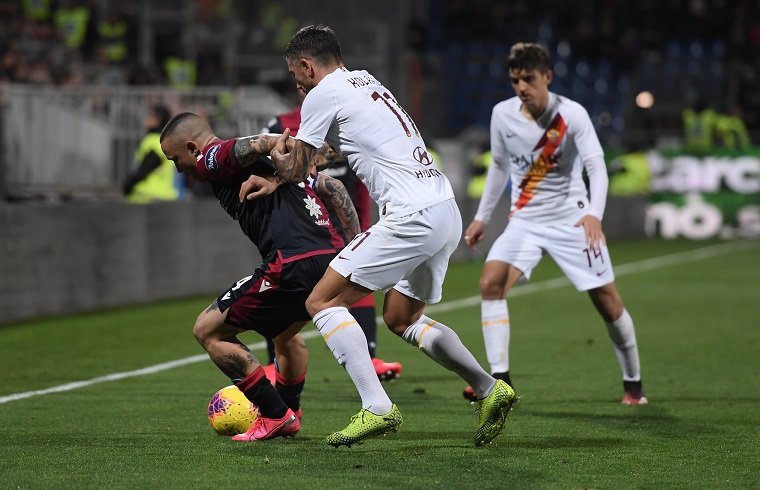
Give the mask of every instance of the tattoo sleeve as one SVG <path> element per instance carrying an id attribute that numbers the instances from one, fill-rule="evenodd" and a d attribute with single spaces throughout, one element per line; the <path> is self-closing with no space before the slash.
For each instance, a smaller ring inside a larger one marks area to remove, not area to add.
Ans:
<path id="1" fill-rule="evenodd" d="M 273 156 L 272 161 L 276 169 L 278 175 L 288 182 L 295 183 L 300 183 L 305 181 L 309 174 L 310 170 L 310 163 L 318 149 L 306 143 L 296 140 L 290 152 L 277 157 Z"/>
<path id="2" fill-rule="evenodd" d="M 348 242 L 361 231 L 357 212 L 349 195 L 343 184 L 337 179 L 319 173 L 315 185 L 315 191 L 325 204 L 331 214 L 335 215 L 339 220 L 346 233 Z"/>
<path id="3" fill-rule="evenodd" d="M 329 145 L 325 144 L 321 148 L 316 148 L 308 144 L 296 139 L 293 143 L 292 147 L 288 153 L 272 159 L 278 175 L 289 182 L 298 183 L 305 181 L 310 172 L 311 166 L 316 166 L 318 170 L 328 167 L 341 160 L 342 158 L 339 153 L 332 149 Z"/>
<path id="4" fill-rule="evenodd" d="M 241 166 L 245 167 L 250 165 L 260 157 L 269 155 L 271 151 L 275 146 L 279 135 L 271 134 L 261 134 L 239 138 L 234 145 L 234 155 Z"/>
<path id="5" fill-rule="evenodd" d="M 342 156 L 334 150 L 328 144 L 324 144 L 312 157 L 310 163 L 316 166 L 319 171 L 330 166 L 342 160 Z"/>

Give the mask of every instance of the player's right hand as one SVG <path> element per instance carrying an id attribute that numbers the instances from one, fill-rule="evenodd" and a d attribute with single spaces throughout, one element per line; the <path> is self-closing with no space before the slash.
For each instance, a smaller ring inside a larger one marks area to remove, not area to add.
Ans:
<path id="1" fill-rule="evenodd" d="M 577 227 L 583 226 L 585 233 L 586 244 L 589 245 L 592 250 L 599 250 L 602 245 L 606 245 L 606 238 L 602 230 L 602 225 L 600 220 L 596 217 L 590 214 L 589 214 L 582 217 L 575 225 Z"/>
<path id="2" fill-rule="evenodd" d="M 282 179 L 275 175 L 273 176 L 267 176 L 251 175 L 241 186 L 239 193 L 239 198 L 240 202 L 244 202 L 246 200 L 252 200 L 273 193 L 280 184 L 284 182 Z"/>
<path id="3" fill-rule="evenodd" d="M 465 242 L 468 246 L 474 250 L 477 250 L 476 244 L 483 240 L 485 233 L 485 228 L 486 224 L 484 222 L 477 220 L 473 220 L 471 224 L 467 228 L 465 232 L 464 237 Z"/>

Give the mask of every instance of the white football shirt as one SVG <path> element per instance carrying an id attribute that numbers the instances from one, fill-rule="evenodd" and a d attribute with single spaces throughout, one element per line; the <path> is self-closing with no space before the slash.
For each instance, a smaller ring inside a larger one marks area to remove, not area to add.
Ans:
<path id="1" fill-rule="evenodd" d="M 527 219 L 545 224 L 575 222 L 587 214 L 593 214 L 601 220 L 606 199 L 607 176 L 603 158 L 603 150 L 587 112 L 580 104 L 550 92 L 547 109 L 538 121 L 530 120 L 520 113 L 522 103 L 518 97 L 513 97 L 497 104 L 493 109 L 490 130 L 493 164 L 504 170 L 508 167 L 512 182 L 510 219 Z M 596 187 L 602 195 L 592 196 L 594 206 L 590 206 L 582 173 L 584 164 L 599 183 Z M 493 196 L 484 194 L 476 218 L 486 221 L 496 203 Z M 502 175 L 505 180 L 508 172 L 494 169 L 494 178 Z M 500 189 L 504 188 L 505 181 L 500 184 Z"/>
<path id="2" fill-rule="evenodd" d="M 305 97 L 301 111 L 302 121 L 296 138 L 319 149 L 325 141 L 347 159 L 350 166 L 365 185 L 383 215 L 395 214 L 406 215 L 455 197 L 448 179 L 436 166 L 415 124 L 409 115 L 399 104 L 388 89 L 366 71 L 349 71 L 343 67 L 324 77 Z"/>

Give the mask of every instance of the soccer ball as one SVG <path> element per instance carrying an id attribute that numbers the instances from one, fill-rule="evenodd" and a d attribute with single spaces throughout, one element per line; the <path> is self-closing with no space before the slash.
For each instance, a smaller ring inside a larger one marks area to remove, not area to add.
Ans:
<path id="1" fill-rule="evenodd" d="M 258 415 L 258 410 L 235 385 L 231 385 L 223 388 L 216 392 L 210 401 L 208 407 L 208 415 L 210 424 L 214 431 L 221 435 L 234 435 L 246 432 L 251 426 Z"/>

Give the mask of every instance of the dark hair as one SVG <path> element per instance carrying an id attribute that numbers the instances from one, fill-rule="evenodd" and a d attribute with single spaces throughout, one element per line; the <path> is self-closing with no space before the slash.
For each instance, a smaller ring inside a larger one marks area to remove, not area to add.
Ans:
<path id="1" fill-rule="evenodd" d="M 160 135 L 160 142 L 162 142 L 184 121 L 190 118 L 195 117 L 200 117 L 195 114 L 190 112 L 183 112 L 175 116 L 164 126 L 162 131 Z"/>
<path id="2" fill-rule="evenodd" d="M 549 53 L 546 47 L 533 43 L 517 43 L 511 47 L 508 63 L 508 69 L 520 71 L 524 70 L 528 72 L 536 69 L 541 73 L 545 73 L 549 68 Z"/>
<path id="3" fill-rule="evenodd" d="M 302 58 L 310 59 L 322 66 L 327 66 L 334 63 L 338 63 L 342 62 L 342 55 L 340 45 L 335 34 L 331 28 L 320 24 L 307 26 L 302 28 L 294 34 L 286 49 L 285 58 L 288 62 L 295 63 Z"/>

